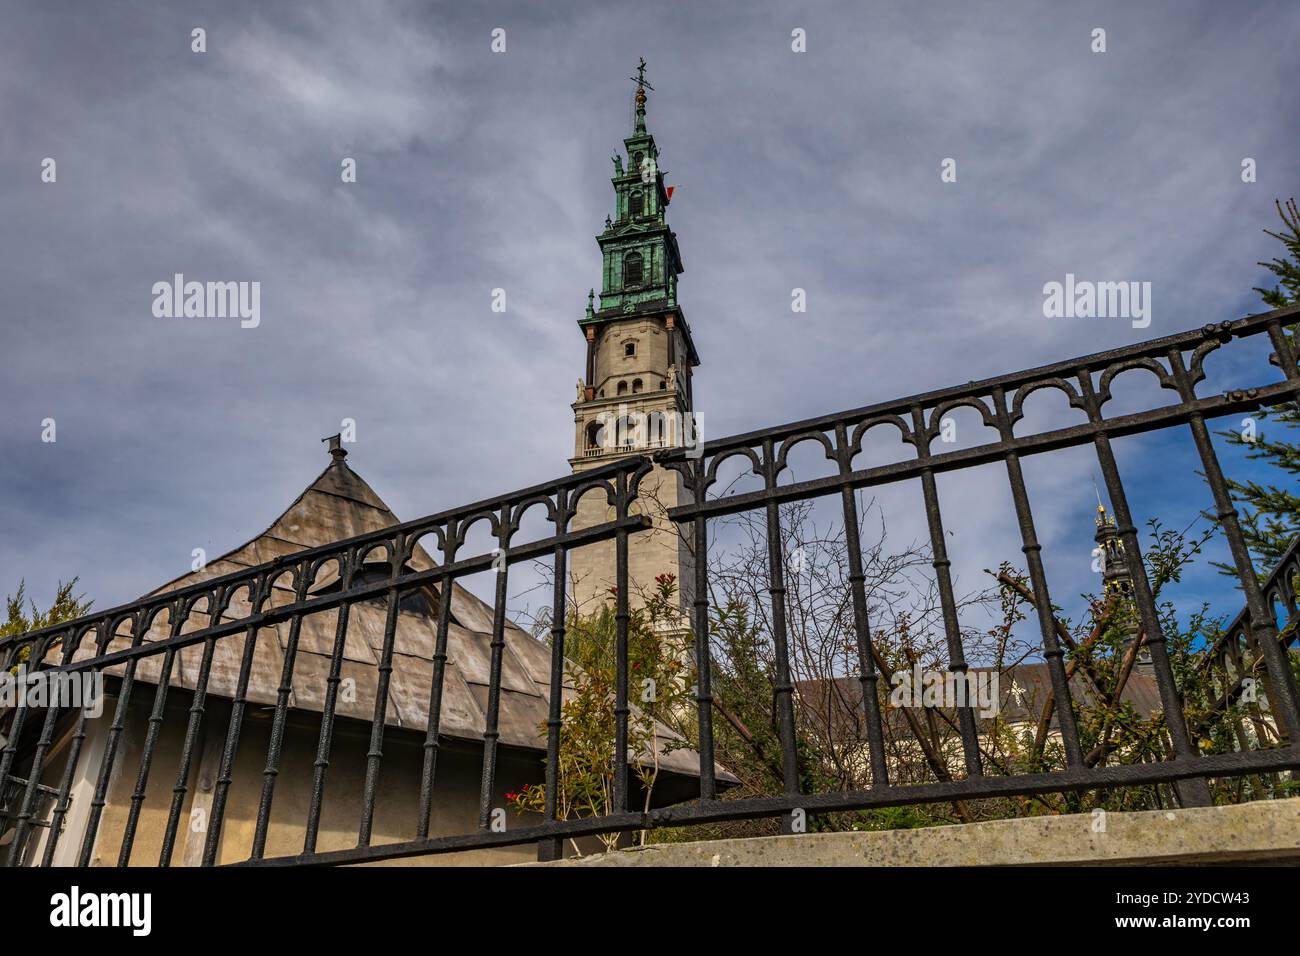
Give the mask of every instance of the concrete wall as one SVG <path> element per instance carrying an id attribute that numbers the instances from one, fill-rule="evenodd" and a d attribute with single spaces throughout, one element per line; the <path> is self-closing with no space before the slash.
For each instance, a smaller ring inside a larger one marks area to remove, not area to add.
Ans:
<path id="1" fill-rule="evenodd" d="M 302 852 L 319 734 L 319 714 L 294 712 L 287 722 L 265 853 L 268 857 Z M 340 718 L 336 722 L 316 850 L 344 849 L 356 846 L 370 725 Z M 218 862 L 231 863 L 247 859 L 252 844 L 274 709 L 250 706 L 245 716 L 227 805 Z M 371 844 L 415 839 L 423 758 L 423 732 L 389 729 L 385 736 Z M 188 717 L 189 693 L 172 692 L 154 755 L 131 858 L 131 865 L 157 866 L 172 799 Z M 137 684 L 114 770 L 91 864 L 116 865 L 139 768 L 154 688 Z M 211 803 L 230 712 L 229 701 L 209 699 L 203 738 L 195 747 L 189 790 L 185 797 L 172 865 L 199 865 L 206 835 L 201 823 Z M 444 743 L 438 757 L 430 835 L 458 835 L 476 831 L 481 771 L 481 744 Z M 56 863 L 74 866 L 116 699 L 109 698 L 102 718 L 91 723 L 79 766 L 68 823 L 57 849 Z M 542 780 L 542 757 L 504 749 L 500 752 L 494 805 L 506 807 L 505 793 Z M 401 864 L 488 865 L 535 860 L 535 846 L 524 845 L 393 861 Z M 42 775 L 42 783 L 58 787 L 67 752 L 64 747 Z M 536 823 L 538 816 L 508 810 L 508 827 Z M 28 858 L 40 859 L 40 844 Z"/>
<path id="2" fill-rule="evenodd" d="M 1047 816 L 908 830 L 816 834 L 664 844 L 536 866 L 803 866 L 911 866 L 1300 864 L 1300 798 L 1228 806 L 1157 811 Z"/>

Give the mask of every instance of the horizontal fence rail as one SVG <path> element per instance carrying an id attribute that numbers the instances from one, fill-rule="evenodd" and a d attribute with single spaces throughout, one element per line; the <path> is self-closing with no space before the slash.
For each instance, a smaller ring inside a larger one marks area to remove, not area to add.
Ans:
<path id="1" fill-rule="evenodd" d="M 1186 807 L 1209 803 L 1209 778 L 1290 771 L 1300 767 L 1300 709 L 1288 654 L 1295 636 L 1297 545 L 1263 581 L 1255 572 L 1206 421 L 1300 399 L 1300 371 L 1289 332 L 1300 320 L 1300 308 L 1288 308 L 1018 373 L 709 442 L 696 457 L 681 449 L 626 457 L 556 481 L 306 550 L 64 623 L 0 640 L 0 667 L 48 673 L 110 675 L 116 696 L 101 718 L 18 704 L 0 717 L 6 743 L 0 755 L 0 831 L 10 834 L 0 856 L 8 865 L 53 864 L 61 840 L 74 840 L 80 865 L 94 861 L 114 776 L 134 772 L 115 863 L 128 865 L 149 801 L 151 775 L 175 778 L 157 865 L 172 865 L 190 801 L 203 777 L 211 795 L 198 864 L 219 863 L 242 735 L 250 720 L 270 721 L 259 799 L 248 820 L 248 865 L 375 862 L 436 853 L 536 843 L 542 858 L 556 858 L 567 839 L 652 828 L 780 816 L 788 833 L 792 811 L 823 812 L 1157 784 L 1171 785 Z M 855 491 L 909 479 L 921 484 L 949 671 L 967 672 L 936 474 L 1000 461 L 1006 468 L 1066 765 L 1054 773 L 996 774 L 983 765 L 975 707 L 956 708 L 962 778 L 902 785 L 890 780 L 877 661 L 865 584 Z M 1068 673 L 1021 463 L 1026 456 L 1092 444 L 1111 503 L 1172 746 L 1170 760 L 1132 765 L 1090 766 L 1084 761 Z M 1204 756 L 1189 730 L 1111 439 L 1176 426 L 1190 430 L 1246 604 L 1205 657 L 1204 667 L 1217 669 L 1225 703 L 1234 701 L 1246 676 L 1261 679 L 1278 746 Z M 637 505 L 642 481 L 656 466 L 679 472 L 690 499 L 667 512 L 696 555 L 689 613 L 696 671 L 698 800 L 653 809 L 633 809 L 629 790 L 629 542 L 651 525 Z M 838 494 L 848 543 L 848 577 L 870 788 L 827 793 L 801 793 L 780 505 Z M 762 514 L 767 540 L 775 725 L 784 789 L 780 795 L 739 799 L 720 794 L 712 715 L 708 520 L 749 511 Z M 611 736 L 617 761 L 609 814 L 565 820 L 556 800 L 565 686 L 566 561 L 574 549 L 612 541 L 618 667 Z M 492 826 L 498 787 L 509 567 L 538 558 L 554 561 L 545 732 L 546 805 L 539 824 L 500 829 Z M 482 572 L 495 573 L 475 827 L 453 835 L 432 833 L 452 624 L 452 592 L 457 581 Z M 436 613 L 413 839 L 374 843 L 401 603 L 423 589 L 437 589 Z M 374 707 L 360 779 L 355 847 L 318 849 L 335 740 L 350 614 L 367 601 L 386 608 L 374 669 Z M 284 741 L 297 711 L 294 677 L 307 618 L 325 613 L 335 616 L 299 854 L 268 855 L 276 793 L 283 788 Z M 1272 379 L 1226 394 L 1197 396 L 1208 355 L 1237 341 L 1263 335 L 1271 345 Z M 1110 418 L 1104 412 L 1117 374 L 1145 368 L 1172 397 L 1168 405 Z M 1059 389 L 1086 422 L 1027 435 L 1015 434 L 1027 397 L 1040 389 Z M 933 449 L 946 415 L 961 406 L 973 409 L 998 438 L 983 445 L 946 452 Z M 890 424 L 916 453 L 912 460 L 855 469 L 868 429 Z M 260 641 L 274 630 L 282 650 L 274 703 L 254 707 L 250 687 Z M 806 441 L 820 444 L 835 474 L 781 485 L 793 447 Z M 226 725 L 213 727 L 211 684 L 224 651 L 239 651 Z M 747 461 L 762 490 L 710 498 L 721 464 L 736 456 Z M 189 706 L 181 726 L 168 726 L 168 699 L 180 669 Z M 605 521 L 576 527 L 577 502 L 591 492 L 608 508 Z M 536 505 L 545 512 L 551 534 L 520 541 L 523 514 Z M 154 766 L 168 732 L 181 736 L 177 766 Z M 221 745 L 211 768 L 199 770 L 200 740 L 215 733 Z M 484 522 L 493 547 L 465 555 L 468 532 Z M 72 806 L 73 778 L 85 774 L 87 805 Z M 88 719 L 109 721 L 90 753 Z M 41 780 L 56 751 L 64 769 L 53 783 Z M 425 545 L 438 556 L 421 566 L 416 556 Z M 46 834 L 38 860 L 32 854 L 36 832 Z M 1283 607 L 1291 624 L 1284 628 L 1273 607 Z"/>

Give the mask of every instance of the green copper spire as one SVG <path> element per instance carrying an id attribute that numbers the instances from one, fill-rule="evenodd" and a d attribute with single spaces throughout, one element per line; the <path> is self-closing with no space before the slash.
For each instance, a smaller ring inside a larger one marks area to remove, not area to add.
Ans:
<path id="1" fill-rule="evenodd" d="M 667 225 L 665 215 L 668 197 L 656 143 L 646 126 L 646 92 L 654 89 L 645 79 L 645 60 L 641 60 L 633 80 L 637 85 L 634 135 L 624 140 L 626 165 L 620 155 L 613 156 L 615 173 L 611 180 L 615 194 L 615 212 L 597 239 L 604 257 L 599 309 L 582 322 L 604 321 L 632 313 L 657 312 L 676 307 L 677 276 L 684 272 L 675 235 Z"/>

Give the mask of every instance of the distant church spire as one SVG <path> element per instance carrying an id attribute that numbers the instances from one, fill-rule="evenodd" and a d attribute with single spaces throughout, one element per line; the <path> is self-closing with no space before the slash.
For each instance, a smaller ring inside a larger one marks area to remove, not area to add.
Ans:
<path id="1" fill-rule="evenodd" d="M 1113 595 L 1121 605 L 1126 605 L 1122 653 L 1126 654 L 1137 637 L 1137 621 L 1132 613 L 1133 587 L 1127 563 L 1124 545 L 1119 535 L 1114 517 L 1110 515 L 1101 500 L 1098 492 L 1095 539 L 1102 561 L 1103 592 L 1108 597 Z M 1152 666 L 1149 652 L 1145 646 L 1139 651 L 1134 668 L 1140 673 L 1149 673 Z"/>
<path id="2" fill-rule="evenodd" d="M 1131 580 L 1125 559 L 1124 545 L 1118 534 L 1115 520 L 1108 512 L 1098 496 L 1095 540 L 1100 550 L 1102 559 L 1103 589 L 1107 595 L 1114 593 L 1120 596 L 1130 596 L 1132 591 Z"/>

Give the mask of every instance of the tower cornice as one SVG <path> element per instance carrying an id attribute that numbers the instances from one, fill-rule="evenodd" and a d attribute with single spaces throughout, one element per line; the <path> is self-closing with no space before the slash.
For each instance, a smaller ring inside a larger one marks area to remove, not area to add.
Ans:
<path id="1" fill-rule="evenodd" d="M 621 322 L 642 321 L 649 319 L 660 319 L 667 323 L 670 318 L 676 330 L 680 332 L 687 349 L 687 356 L 691 366 L 696 367 L 701 364 L 700 358 L 695 346 L 689 325 L 680 306 L 665 306 L 635 309 L 631 311 L 624 311 L 620 309 L 607 309 L 595 311 L 592 316 L 577 320 L 577 324 L 584 334 L 590 329 L 599 331 L 604 327 Z"/>

